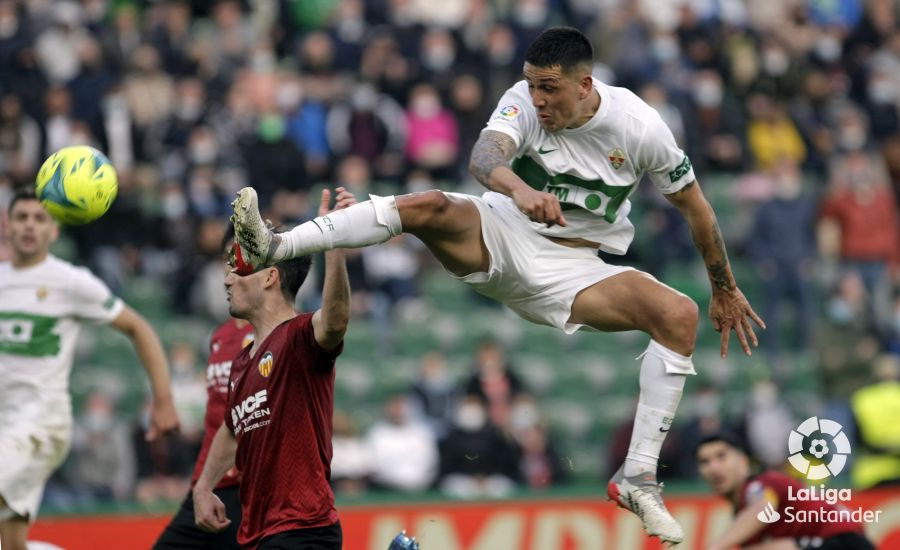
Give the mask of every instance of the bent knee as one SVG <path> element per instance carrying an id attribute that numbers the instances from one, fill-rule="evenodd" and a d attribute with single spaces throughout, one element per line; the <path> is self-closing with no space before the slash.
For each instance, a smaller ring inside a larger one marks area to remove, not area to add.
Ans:
<path id="1" fill-rule="evenodd" d="M 667 309 L 661 324 L 660 334 L 655 337 L 660 343 L 681 354 L 690 355 L 693 351 L 695 345 L 697 329 L 699 321 L 699 308 L 696 302 L 688 297 L 680 294 Z"/>
<path id="2" fill-rule="evenodd" d="M 404 230 L 412 230 L 436 226 L 447 213 L 451 206 L 451 199 L 443 192 L 435 189 L 423 192 L 400 196 L 396 198 Z"/>

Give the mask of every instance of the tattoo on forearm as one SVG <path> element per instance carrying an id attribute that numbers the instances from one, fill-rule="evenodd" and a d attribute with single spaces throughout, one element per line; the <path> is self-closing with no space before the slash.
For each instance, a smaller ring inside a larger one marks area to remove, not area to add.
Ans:
<path id="1" fill-rule="evenodd" d="M 710 277 L 714 286 L 722 290 L 732 290 L 734 286 L 730 272 L 727 255 L 719 226 L 714 218 L 712 228 L 713 242 L 712 244 L 713 248 L 712 252 L 719 257 L 710 263 L 707 267 Z M 701 246 L 701 252 L 706 259 L 706 246 Z"/>
<path id="2" fill-rule="evenodd" d="M 508 136 L 498 131 L 485 131 L 475 144 L 471 157 L 469 168 L 473 176 L 481 183 L 488 186 L 490 175 L 495 168 L 507 165 L 515 153 L 515 142 Z"/>

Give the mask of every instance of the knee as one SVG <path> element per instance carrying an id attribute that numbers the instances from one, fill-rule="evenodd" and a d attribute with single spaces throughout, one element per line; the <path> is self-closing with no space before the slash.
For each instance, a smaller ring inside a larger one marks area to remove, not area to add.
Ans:
<path id="1" fill-rule="evenodd" d="M 662 338 L 657 341 L 682 355 L 689 355 L 693 352 L 696 340 L 697 329 L 699 321 L 699 308 L 695 301 L 685 295 L 678 295 L 666 312 Z"/>
<path id="2" fill-rule="evenodd" d="M 397 197 L 397 203 L 401 213 L 404 230 L 412 230 L 434 226 L 446 215 L 451 206 L 451 200 L 444 192 L 437 190 L 432 190 L 423 192 Z"/>

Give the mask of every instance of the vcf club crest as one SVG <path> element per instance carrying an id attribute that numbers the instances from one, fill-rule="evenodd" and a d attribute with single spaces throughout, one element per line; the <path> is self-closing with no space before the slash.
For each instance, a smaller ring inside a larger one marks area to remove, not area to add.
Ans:
<path id="1" fill-rule="evenodd" d="M 789 434 L 789 462 L 796 470 L 810 480 L 821 480 L 833 476 L 837 476 L 844 468 L 851 451 L 851 446 L 841 424 L 828 419 L 819 419 L 814 416 L 805 420 L 794 430 Z"/>
<path id="2" fill-rule="evenodd" d="M 271 372 L 273 367 L 274 359 L 273 355 L 270 351 L 266 351 L 263 355 L 258 364 L 258 370 L 261 376 L 265 378 L 269 376 Z"/>

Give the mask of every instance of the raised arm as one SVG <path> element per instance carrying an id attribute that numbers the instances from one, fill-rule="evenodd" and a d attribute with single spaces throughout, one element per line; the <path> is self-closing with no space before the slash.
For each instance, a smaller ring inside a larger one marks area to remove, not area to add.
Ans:
<path id="1" fill-rule="evenodd" d="M 119 315 L 110 324 L 129 338 L 137 353 L 150 382 L 153 400 L 150 422 L 146 439 L 151 440 L 162 434 L 176 430 L 179 423 L 172 396 L 171 383 L 166 356 L 157 334 L 148 322 L 132 308 L 126 305 Z"/>
<path id="2" fill-rule="evenodd" d="M 765 328 L 765 324 L 752 308 L 738 287 L 733 276 L 721 232 L 714 211 L 695 180 L 674 193 L 666 195 L 667 199 L 678 208 L 685 218 L 691 229 L 693 240 L 704 260 L 712 288 L 709 315 L 715 329 L 721 333 L 721 346 L 720 353 L 723 358 L 727 356 L 730 331 L 734 330 L 745 354 L 752 355 L 751 346 L 757 346 L 758 342 L 751 324 L 751 318 L 760 328 Z"/>
<path id="3" fill-rule="evenodd" d="M 512 198 L 522 212 L 534 221 L 549 224 L 567 225 L 558 200 L 555 195 L 533 189 L 509 168 L 509 164 L 518 149 L 513 139 L 505 133 L 494 130 L 484 130 L 474 146 L 469 165 L 469 171 L 477 180 L 490 190 L 504 194 Z"/>
<path id="4" fill-rule="evenodd" d="M 758 514 L 762 512 L 768 503 L 768 502 L 763 496 L 751 502 L 737 514 L 734 521 L 722 537 L 714 543 L 708 546 L 706 550 L 730 550 L 737 546 L 741 546 L 745 543 L 750 540 L 768 525 L 762 522 L 757 518 Z"/>
<path id="5" fill-rule="evenodd" d="M 314 313 L 312 320 L 315 340 L 323 349 L 330 350 L 336 348 L 342 341 L 348 325 L 350 316 L 350 288 L 344 253 L 341 249 L 335 249 L 325 253 L 325 278 L 323 288 L 322 307 Z M 355 197 L 343 188 L 338 186 L 337 203 L 335 209 L 345 208 L 356 203 Z M 325 188 L 322 192 L 321 204 L 318 212 L 319 216 L 326 216 L 330 210 L 331 192 Z"/>
<path id="6" fill-rule="evenodd" d="M 213 492 L 214 488 L 229 469 L 234 466 L 237 442 L 227 425 L 223 423 L 214 437 L 201 474 L 192 491 L 194 504 L 195 520 L 196 525 L 205 531 L 214 532 L 219 532 L 230 524 L 231 520 L 227 518 L 224 504 Z"/>

